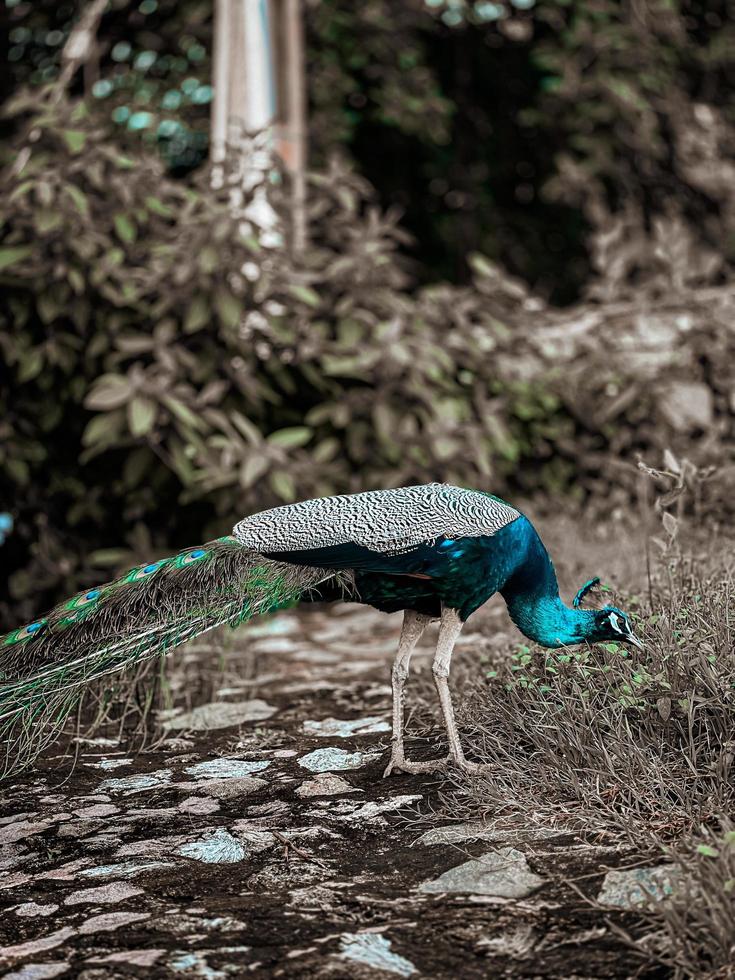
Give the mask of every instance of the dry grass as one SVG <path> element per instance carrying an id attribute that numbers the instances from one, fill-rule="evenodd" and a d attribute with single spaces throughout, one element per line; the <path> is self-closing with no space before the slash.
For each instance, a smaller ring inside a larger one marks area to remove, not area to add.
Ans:
<path id="1" fill-rule="evenodd" d="M 444 794 L 445 809 L 458 819 L 497 819 L 517 815 L 589 832 L 602 831 L 633 843 L 643 855 L 656 854 L 680 866 L 683 880 L 674 897 L 646 912 L 649 929 L 646 946 L 678 976 L 727 976 L 735 953 L 735 838 L 729 821 L 735 808 L 735 574 L 728 544 L 718 557 L 695 558 L 668 552 L 653 575 L 648 595 L 619 602 L 637 618 L 636 630 L 646 641 L 645 653 L 629 652 L 613 644 L 593 648 L 549 651 L 521 646 L 500 668 L 485 668 L 485 677 L 466 694 L 460 720 L 468 755 L 489 765 L 489 774 L 469 782 L 453 776 Z"/>

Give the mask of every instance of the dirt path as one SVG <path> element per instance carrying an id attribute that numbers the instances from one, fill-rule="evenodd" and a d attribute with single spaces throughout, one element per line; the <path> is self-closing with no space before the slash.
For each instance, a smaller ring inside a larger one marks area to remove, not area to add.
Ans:
<path id="1" fill-rule="evenodd" d="M 451 825 L 450 814 L 433 819 L 439 780 L 404 776 L 381 780 L 389 737 L 389 664 L 400 621 L 352 606 L 283 614 L 238 631 L 236 648 L 219 663 L 209 704 L 176 716 L 162 750 L 131 756 L 116 744 L 85 744 L 70 779 L 68 759 L 48 758 L 29 776 L 4 787 L 0 824 L 0 944 L 6 976 L 31 980 L 47 977 L 196 977 L 379 978 L 386 977 L 629 977 L 638 974 L 642 962 L 617 939 L 608 922 L 626 922 L 626 912 L 602 912 L 587 901 L 599 893 L 606 871 L 627 862 L 624 853 L 527 825 L 509 829 Z M 175 702 L 197 702 L 197 676 L 213 645 L 201 642 L 179 652 L 181 671 L 174 683 Z M 413 741 L 415 754 L 438 754 L 442 747 Z M 416 667 L 426 669 L 429 650 L 419 651 Z"/>

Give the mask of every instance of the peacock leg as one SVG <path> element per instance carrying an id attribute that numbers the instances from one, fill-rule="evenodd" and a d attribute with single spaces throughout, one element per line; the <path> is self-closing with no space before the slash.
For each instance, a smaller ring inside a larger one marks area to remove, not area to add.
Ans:
<path id="1" fill-rule="evenodd" d="M 453 650 L 464 623 L 455 609 L 443 608 L 438 639 L 432 670 L 448 737 L 450 758 L 457 767 L 468 773 L 476 773 L 482 770 L 482 767 L 465 759 L 456 726 L 451 696 L 448 681 Z"/>
<path id="2" fill-rule="evenodd" d="M 384 773 L 384 777 L 390 775 L 394 768 L 409 772 L 421 772 L 432 771 L 426 767 L 435 765 L 427 763 L 412 763 L 407 761 L 404 754 L 403 735 L 404 714 L 403 693 L 409 670 L 410 659 L 416 645 L 426 627 L 432 621 L 430 617 L 408 609 L 404 613 L 404 617 L 398 649 L 392 670 L 392 690 L 393 706 L 391 758 Z"/>

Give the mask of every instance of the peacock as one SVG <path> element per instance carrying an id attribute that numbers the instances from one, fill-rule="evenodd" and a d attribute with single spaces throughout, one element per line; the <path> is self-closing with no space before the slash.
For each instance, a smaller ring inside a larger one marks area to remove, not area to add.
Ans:
<path id="1" fill-rule="evenodd" d="M 453 764 L 466 772 L 477 772 L 476 764 L 466 759 L 457 730 L 448 683 L 453 648 L 466 620 L 495 593 L 501 593 L 513 621 L 526 637 L 548 648 L 612 640 L 642 648 L 626 614 L 616 607 L 582 608 L 582 601 L 599 580 L 593 578 L 580 589 L 569 608 L 561 599 L 552 560 L 530 520 L 508 503 L 490 493 L 439 483 L 324 497 L 268 509 L 241 520 L 231 534 L 168 558 L 139 565 L 111 582 L 83 592 L 55 607 L 49 614 L 0 638 L 0 725 L 7 749 L 5 772 L 27 763 L 56 735 L 86 689 L 96 679 L 127 670 L 221 624 L 235 625 L 263 613 L 303 602 L 349 601 L 367 604 L 385 612 L 403 611 L 403 622 L 392 672 L 392 748 L 386 772 L 425 773 Z M 407 759 L 404 750 L 404 691 L 413 650 L 429 623 L 439 620 L 439 630 L 432 670 L 448 740 L 448 758 L 421 762 Z"/>

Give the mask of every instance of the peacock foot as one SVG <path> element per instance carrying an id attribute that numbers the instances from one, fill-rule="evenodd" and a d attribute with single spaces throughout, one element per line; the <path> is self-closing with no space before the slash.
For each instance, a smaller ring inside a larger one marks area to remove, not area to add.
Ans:
<path id="1" fill-rule="evenodd" d="M 463 757 L 457 758 L 451 760 L 454 767 L 468 775 L 480 775 L 489 773 L 492 766 L 480 764 L 467 760 Z"/>
<path id="2" fill-rule="evenodd" d="M 383 775 L 383 779 L 389 776 L 394 772 L 404 772 L 408 774 L 417 774 L 439 772 L 445 772 L 451 760 L 448 756 L 444 759 L 424 761 L 414 761 L 408 760 L 401 754 L 397 753 L 393 753 Z"/>

